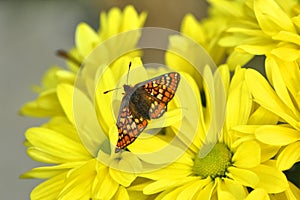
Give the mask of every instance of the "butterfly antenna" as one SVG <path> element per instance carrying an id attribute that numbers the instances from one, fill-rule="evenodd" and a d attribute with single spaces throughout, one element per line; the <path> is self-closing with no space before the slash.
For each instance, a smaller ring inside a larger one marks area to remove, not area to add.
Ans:
<path id="1" fill-rule="evenodd" d="M 75 58 L 75 57 L 71 55 L 66 51 L 61 49 L 56 51 L 56 55 L 62 58 L 72 62 L 77 65 L 80 66 L 81 66 L 82 63 Z"/>
<path id="2" fill-rule="evenodd" d="M 112 91 L 116 90 L 121 89 L 120 86 L 119 88 L 115 88 L 110 90 L 104 91 L 103 94 L 106 94 Z"/>
<path id="3" fill-rule="evenodd" d="M 128 85 L 129 75 L 129 73 L 131 66 L 132 63 L 130 62 L 129 64 L 127 76 L 126 84 Z"/>

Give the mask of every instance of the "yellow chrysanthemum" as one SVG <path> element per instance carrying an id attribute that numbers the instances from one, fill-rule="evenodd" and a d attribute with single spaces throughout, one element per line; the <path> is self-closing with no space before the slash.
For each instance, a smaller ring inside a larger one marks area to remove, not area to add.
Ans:
<path id="1" fill-rule="evenodd" d="M 226 57 L 226 48 L 222 47 L 218 45 L 218 42 L 225 30 L 227 22 L 226 19 L 217 17 L 219 16 L 211 16 L 200 22 L 198 22 L 192 14 L 187 14 L 184 18 L 181 25 L 181 32 L 186 35 L 190 37 L 196 41 L 205 48 L 216 64 L 221 64 L 224 60 L 225 55 Z"/>
<path id="2" fill-rule="evenodd" d="M 139 16 L 134 7 L 129 5 L 125 7 L 123 12 L 118 8 L 111 8 L 108 13 L 102 12 L 100 15 L 100 28 L 98 32 L 94 31 L 90 26 L 85 23 L 80 23 L 76 29 L 75 40 L 76 46 L 69 53 L 63 52 L 63 56 L 67 58 L 67 64 L 69 69 L 67 70 L 54 66 L 48 70 L 42 80 L 42 85 L 33 89 L 40 94 L 36 100 L 26 103 L 22 108 L 20 112 L 23 115 L 39 117 L 45 117 L 62 115 L 63 113 L 58 101 L 56 91 L 56 87 L 58 83 L 67 83 L 74 84 L 75 78 L 81 64 L 86 58 L 96 47 L 107 39 L 112 37 L 117 34 L 125 31 L 134 30 L 142 27 L 146 18 L 146 13 L 142 12 Z M 106 48 L 104 54 L 98 55 L 97 59 L 103 60 L 107 59 L 107 55 L 110 56 L 119 55 L 123 52 L 134 49 L 139 37 L 139 34 L 133 34 L 129 37 L 118 37 L 117 41 Z M 130 52 L 130 56 L 134 57 L 140 55 L 139 51 Z"/>
<path id="3" fill-rule="evenodd" d="M 242 53 L 238 51 L 234 51 L 229 47 L 225 45 L 221 46 L 219 43 L 220 39 L 224 37 L 229 26 L 238 19 L 240 20 L 244 19 L 250 22 L 253 18 L 247 7 L 243 1 L 229 1 L 211 0 L 207 0 L 210 5 L 209 10 L 209 16 L 201 21 L 197 21 L 192 14 L 187 14 L 184 18 L 181 25 L 181 31 L 184 35 L 188 36 L 194 40 L 199 44 L 204 47 L 215 63 L 219 65 L 223 63 L 227 60 L 226 64 L 227 63 L 232 71 L 238 65 L 243 65 L 249 61 L 253 56 L 253 55 Z M 175 67 L 179 69 L 189 67 L 190 64 L 179 56 L 171 53 L 167 52 L 166 56 L 166 60 L 169 65 Z M 171 46 L 174 46 L 172 42 L 171 40 Z M 181 42 L 176 44 L 180 46 Z"/>
<path id="4" fill-rule="evenodd" d="M 127 65 L 132 62 L 129 79 L 130 86 L 170 71 L 164 67 L 143 68 L 140 58 L 132 58 L 141 54 L 135 48 L 142 31 L 123 32 L 142 27 L 146 17 L 145 12 L 138 15 L 132 6 L 127 6 L 122 13 L 117 7 L 100 15 L 100 28 L 97 33 L 85 23 L 78 24 L 75 39 L 76 47 L 68 52 L 60 52 L 61 56 L 67 57 L 68 71 L 56 66 L 49 69 L 43 79 L 41 85 L 33 88 L 40 95 L 36 100 L 28 103 L 22 107 L 21 114 L 42 117 L 52 117 L 49 122 L 40 127 L 27 129 L 25 144 L 28 148 L 28 155 L 35 160 L 50 165 L 36 168 L 22 175 L 23 178 L 47 179 L 32 191 L 30 199 L 154 199 L 281 199 L 292 200 L 300 198 L 300 190 L 286 179 L 282 171 L 288 169 L 300 160 L 299 89 L 300 72 L 298 64 L 299 58 L 298 46 L 299 12 L 297 1 L 248 0 L 244 1 L 209 0 L 211 5 L 209 18 L 199 22 L 190 14 L 185 17 L 180 31 L 195 40 L 190 42 L 187 38 L 177 35 L 170 37 L 169 51 L 166 52 L 166 64 L 180 73 L 181 80 L 174 98 L 168 105 L 168 110 L 163 117 L 151 121 L 146 128 L 133 143 L 128 146 L 128 151 L 114 152 L 118 137 L 116 123 L 123 94 L 118 89 L 106 94 L 102 93 L 107 90 L 121 87 L 127 80 Z M 266 71 L 269 82 L 253 70 L 239 68 L 256 55 L 266 55 Z M 215 65 L 198 44 L 202 44 L 218 65 L 226 61 L 227 65 L 221 65 L 215 74 L 207 67 Z M 223 126 L 223 103 L 227 98 L 225 120 Z M 223 85 L 219 82 L 218 75 L 222 75 Z M 235 70 L 232 79 L 229 70 Z"/>
<path id="5" fill-rule="evenodd" d="M 126 191 L 125 187 L 129 186 L 136 177 L 136 175 L 131 173 L 122 172 L 109 168 L 88 152 L 81 142 L 76 129 L 73 124 L 69 123 L 68 119 L 61 117 L 54 117 L 51 121 L 42 127 L 33 128 L 27 129 L 26 136 L 28 149 L 27 151 L 31 158 L 41 162 L 52 164 L 51 166 L 39 167 L 32 170 L 22 175 L 22 178 L 37 178 L 48 179 L 33 189 L 30 196 L 31 200 L 50 199 L 119 199 L 119 195 L 124 199 L 129 199 L 130 194 Z"/>
<path id="6" fill-rule="evenodd" d="M 117 85 L 124 82 L 126 77 L 127 69 L 122 66 L 126 63 L 129 63 L 129 58 L 124 57 L 105 69 L 100 77 L 96 94 L 96 101 L 95 105 L 89 95 L 85 93 L 75 86 L 68 84 L 58 84 L 57 89 L 57 94 L 60 105 L 65 115 L 60 117 L 53 117 L 50 122 L 42 126 L 28 129 L 26 133 L 26 144 L 29 156 L 38 161 L 53 165 L 49 166 L 36 168 L 22 175 L 23 178 L 43 178 L 48 179 L 33 190 L 31 194 L 31 199 L 74 199 L 75 196 L 78 199 L 119 199 L 120 195 L 124 199 L 129 199 L 129 195 L 134 197 L 143 195 L 142 193 L 133 190 L 127 191 L 126 187 L 130 186 L 136 178 L 138 173 L 144 170 L 150 170 L 144 167 L 150 164 L 159 166 L 165 162 L 168 157 L 161 155 L 163 159 L 157 159 L 157 154 L 149 154 L 167 146 L 170 139 L 169 134 L 151 137 L 146 133 L 141 134 L 132 145 L 128 147 L 132 153 L 126 151 L 116 154 L 114 151 L 117 139 L 116 115 L 113 111 L 119 107 L 121 93 L 115 92 L 104 94 L 102 93 L 108 88 L 113 88 Z M 174 109 L 177 103 L 175 98 L 175 102 L 170 102 L 169 108 L 165 116 L 151 122 L 148 126 L 145 131 L 153 129 L 154 130 L 177 123 L 181 118 L 180 109 Z M 132 61 L 131 71 L 135 78 L 134 82 L 148 79 L 147 74 L 139 58 L 137 58 Z M 170 146 L 168 151 L 173 153 L 180 151 L 175 147 Z M 186 103 L 190 103 L 190 99 L 179 93 Z M 119 73 L 115 74 L 111 68 L 119 68 Z"/>
<path id="7" fill-rule="evenodd" d="M 246 77 L 247 82 L 256 102 L 266 109 L 280 117 L 281 125 L 260 126 L 255 132 L 255 137 L 262 142 L 271 145 L 282 147 L 284 147 L 277 157 L 277 165 L 282 170 L 290 169 L 295 163 L 300 161 L 300 123 L 299 125 L 300 117 L 300 112 L 299 108 L 300 104 L 299 92 L 300 90 L 298 81 L 300 80 L 300 72 L 298 64 L 295 62 L 292 63 L 283 61 L 276 58 L 268 57 L 266 60 L 266 68 L 268 79 L 271 84 L 271 86 L 264 77 L 254 70 L 247 70 Z"/>
<path id="8" fill-rule="evenodd" d="M 255 114 L 250 92 L 244 79 L 246 69 L 237 69 L 230 83 L 229 80 L 229 71 L 226 65 L 219 68 L 221 72 L 227 93 L 227 107 L 225 124 L 218 142 L 208 154 L 207 156 L 201 157 L 201 149 L 205 148 L 203 145 L 208 127 L 203 124 L 204 130 L 199 129 L 197 134 L 192 143 L 182 157 L 174 163 L 162 169 L 141 175 L 154 181 L 140 186 L 145 194 L 158 194 L 157 199 L 242 199 L 264 199 L 262 193 L 268 194 L 284 192 L 288 187 L 288 183 L 284 174 L 273 165 L 274 161 L 269 160 L 273 155 L 264 155 L 263 145 L 259 143 L 252 137 L 237 138 L 232 133 L 235 126 L 251 123 L 251 120 Z M 190 125 L 185 125 L 186 128 L 181 130 L 188 134 L 191 129 Z M 248 193 L 247 188 L 255 189 L 251 196 L 247 197 Z M 188 123 L 184 119 L 181 123 Z M 195 121 L 191 121 L 189 124 L 195 123 Z M 213 77 L 207 73 L 206 75 Z"/>
<path id="9" fill-rule="evenodd" d="M 244 4 L 252 18 L 243 18 L 235 20 L 231 23 L 227 31 L 230 34 L 220 40 L 220 46 L 234 47 L 236 51 L 251 55 L 259 55 L 274 56 L 284 61 L 288 61 L 290 62 L 298 60 L 300 55 L 299 50 L 300 39 L 299 32 L 299 21 L 300 17 L 299 8 L 299 2 L 295 0 L 282 1 L 280 0 L 249 0 L 244 2 Z M 236 4 L 233 1 L 232 4 Z"/>

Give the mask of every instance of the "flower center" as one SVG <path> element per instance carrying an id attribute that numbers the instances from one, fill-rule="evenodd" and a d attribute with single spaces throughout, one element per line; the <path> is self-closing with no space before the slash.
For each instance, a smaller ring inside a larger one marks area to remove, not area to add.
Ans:
<path id="1" fill-rule="evenodd" d="M 203 158 L 195 157 L 193 169 L 194 174 L 202 177 L 205 178 L 209 176 L 213 178 L 220 177 L 224 177 L 227 169 L 227 167 L 231 165 L 231 160 L 232 154 L 226 145 L 222 143 L 217 143 L 207 156 Z"/>

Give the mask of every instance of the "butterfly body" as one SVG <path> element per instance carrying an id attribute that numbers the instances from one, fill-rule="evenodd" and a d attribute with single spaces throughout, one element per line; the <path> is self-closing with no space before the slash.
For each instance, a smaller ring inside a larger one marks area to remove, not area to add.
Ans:
<path id="1" fill-rule="evenodd" d="M 178 84 L 180 80 L 180 75 L 175 72 L 171 72 L 137 84 L 133 87 L 129 85 L 123 85 L 125 93 L 120 107 L 119 115 L 117 121 L 117 126 L 119 135 L 118 140 L 116 147 L 115 152 L 119 152 L 120 150 L 125 148 L 135 140 L 139 135 L 146 127 L 149 120 L 158 118 L 162 116 L 166 111 L 168 102 L 172 99 L 176 91 Z"/>

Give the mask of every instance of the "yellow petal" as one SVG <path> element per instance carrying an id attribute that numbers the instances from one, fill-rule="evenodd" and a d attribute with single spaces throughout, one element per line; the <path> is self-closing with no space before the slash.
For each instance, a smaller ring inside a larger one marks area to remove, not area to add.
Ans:
<path id="1" fill-rule="evenodd" d="M 99 191 L 99 190 L 102 185 L 105 178 L 110 175 L 109 174 L 108 172 L 109 170 L 110 169 L 101 163 L 97 162 L 99 163 L 94 163 L 98 166 L 95 166 L 96 173 L 93 181 L 91 187 L 91 198 L 94 199 L 99 199 L 98 196 L 101 195 L 101 191 Z M 77 171 L 73 170 L 71 172 L 75 171 L 75 172 Z M 68 173 L 71 174 L 72 176 L 72 173 Z"/>
<path id="2" fill-rule="evenodd" d="M 64 113 L 58 100 L 57 95 L 55 90 L 47 90 L 44 92 L 40 93 L 39 97 L 34 101 L 29 102 L 22 106 L 21 111 L 20 109 L 20 114 L 25 115 L 37 117 L 46 117 L 59 115 L 63 115 Z"/>
<path id="3" fill-rule="evenodd" d="M 275 90 L 281 100 L 292 110 L 294 106 L 293 107 L 293 103 L 290 97 L 282 76 L 280 72 L 279 68 L 275 60 L 269 57 L 268 57 L 265 62 L 267 74 L 269 79 L 270 79 L 273 84 Z"/>
<path id="4" fill-rule="evenodd" d="M 200 190 L 205 186 L 205 181 L 201 180 L 197 180 L 199 181 L 196 181 L 185 184 L 186 186 L 186 187 L 182 189 L 182 191 L 178 194 L 177 199 L 179 199 L 192 200 L 199 191 Z"/>
<path id="5" fill-rule="evenodd" d="M 27 150 L 27 154 L 34 160 L 45 163 L 51 164 L 55 164 L 65 162 L 65 159 L 58 158 L 57 156 L 53 155 L 50 154 L 46 152 L 46 153 L 40 150 L 39 148 L 35 147 L 29 147 Z"/>
<path id="6" fill-rule="evenodd" d="M 25 133 L 27 140 L 29 140 L 31 144 L 37 148 L 39 148 L 42 153 L 46 153 L 55 157 L 63 162 L 75 161 L 79 161 L 86 160 L 91 158 L 91 156 L 82 145 L 82 144 L 75 141 L 71 139 L 66 137 L 62 134 L 56 132 L 49 129 L 43 128 L 30 128 Z"/>
<path id="7" fill-rule="evenodd" d="M 56 73 L 57 77 L 61 84 L 62 83 L 67 83 L 72 85 L 73 84 L 74 84 L 76 78 L 74 72 L 71 72 L 67 70 L 61 70 Z"/>
<path id="8" fill-rule="evenodd" d="M 298 140 L 300 140 L 300 132 L 294 129 L 287 127 L 276 125 L 267 125 L 261 127 L 256 130 L 255 135 L 258 140 L 264 143 L 272 145 L 279 145 L 283 146 L 294 142 Z"/>
<path id="9" fill-rule="evenodd" d="M 299 45 L 300 45 L 300 36 L 296 33 L 289 32 L 285 31 L 280 31 L 280 32 L 272 37 L 275 40 L 280 40 L 293 43 Z"/>
<path id="10" fill-rule="evenodd" d="M 81 161 L 83 162 L 71 162 L 59 165 L 50 166 L 38 167 L 31 170 L 20 176 L 20 178 L 36 178 L 45 179 L 53 177 L 57 175 L 65 172 L 69 169 L 77 167 L 85 163 L 85 161 Z"/>
<path id="11" fill-rule="evenodd" d="M 235 131 L 246 134 L 251 134 L 251 135 L 261 126 L 257 125 L 239 125 L 234 127 L 233 126 L 232 130 Z"/>
<path id="12" fill-rule="evenodd" d="M 291 20 L 287 15 L 278 5 L 275 1 L 269 0 L 255 0 L 254 3 L 254 11 L 259 24 L 263 31 L 267 34 L 272 36 L 282 30 L 283 30 L 296 33 L 297 32 L 295 29 Z"/>
<path id="13" fill-rule="evenodd" d="M 275 156 L 278 152 L 280 148 L 280 146 L 269 145 L 262 143 L 260 143 L 261 149 L 261 162 L 265 162 L 269 160 L 274 157 L 275 157 Z"/>
<path id="14" fill-rule="evenodd" d="M 116 123 L 114 114 L 112 108 L 113 99 L 112 101 L 113 94 L 112 92 L 105 94 L 103 94 L 104 91 L 116 88 L 116 82 L 119 77 L 115 77 L 112 70 L 110 68 L 106 68 L 103 74 L 100 78 L 97 89 L 98 88 L 99 88 L 96 92 L 96 97 L 97 105 L 99 112 L 97 113 L 99 116 L 99 124 L 100 122 L 102 129 L 103 127 L 103 131 L 107 133 L 109 131 L 111 124 L 115 124 Z"/>
<path id="15" fill-rule="evenodd" d="M 130 6 L 125 7 L 124 12 L 122 17 L 123 23 L 121 29 L 121 31 L 129 30 L 134 29 L 139 27 L 140 23 L 138 14 L 132 5 L 128 5 Z"/>
<path id="16" fill-rule="evenodd" d="M 268 200 L 270 199 L 268 195 L 265 190 L 259 188 L 257 189 L 256 189 L 252 191 L 251 192 L 247 197 L 245 200 Z"/>
<path id="17" fill-rule="evenodd" d="M 176 104 L 178 99 L 178 104 L 175 106 L 181 108 L 181 112 L 180 116 L 182 121 L 172 125 L 172 128 L 177 137 L 183 142 L 189 146 L 193 142 L 196 147 L 199 148 L 201 140 L 200 138 L 204 139 L 206 137 L 204 129 L 205 125 L 200 95 L 199 89 L 194 79 L 188 74 L 184 72 L 180 72 L 181 77 L 181 81 L 176 92 L 174 101 Z M 199 151 L 196 148 L 195 151 Z"/>
<path id="18" fill-rule="evenodd" d="M 300 16 L 298 15 L 296 16 L 295 16 L 291 18 L 296 27 L 299 28 L 300 26 Z"/>
<path id="19" fill-rule="evenodd" d="M 213 193 L 216 186 L 216 182 L 214 181 L 212 181 L 208 183 L 202 190 L 198 191 L 198 194 L 196 198 L 194 199 L 205 199 L 209 200 L 213 198 L 212 197 L 214 194 Z"/>
<path id="20" fill-rule="evenodd" d="M 242 125 L 247 123 L 251 111 L 252 105 L 252 100 L 251 95 L 247 86 L 245 82 L 241 82 L 241 84 L 240 84 L 229 92 L 228 101 L 227 99 L 226 118 L 226 127 L 229 129 L 235 126 L 236 125 Z"/>
<path id="21" fill-rule="evenodd" d="M 254 173 L 256 173 L 259 178 L 259 183 L 253 188 L 262 188 L 266 190 L 268 194 L 269 193 L 278 193 L 282 192 L 288 188 L 288 184 L 287 180 L 285 176 L 281 171 L 274 167 L 272 167 L 265 165 L 260 165 L 256 167 L 251 169 Z"/>
<path id="22" fill-rule="evenodd" d="M 291 94 L 295 99 L 295 102 L 298 107 L 300 107 L 300 99 L 299 97 L 300 85 L 298 81 L 299 79 L 300 81 L 300 74 L 299 65 L 295 62 L 284 62 L 280 60 L 277 59 L 276 61 L 280 70 L 280 71 L 285 83 Z"/>
<path id="23" fill-rule="evenodd" d="M 263 37 L 265 36 L 263 32 L 260 30 L 251 29 L 252 27 L 251 28 L 237 27 L 230 27 L 232 28 L 228 28 L 227 31 L 227 32 L 231 33 L 230 32 L 242 34 L 248 35 L 250 37 L 256 36 Z"/>
<path id="24" fill-rule="evenodd" d="M 269 42 L 271 41 L 266 41 L 265 38 L 261 38 L 263 39 L 256 39 L 255 44 L 243 44 L 236 47 L 236 50 L 241 52 L 242 53 L 248 53 L 254 55 L 264 55 L 269 53 L 267 52 L 269 52 L 275 48 L 275 45 L 271 43 Z M 263 46 L 257 44 L 264 44 Z"/>
<path id="25" fill-rule="evenodd" d="M 220 65 L 217 70 L 218 70 L 219 73 L 221 78 L 222 78 L 223 84 L 226 94 L 227 94 L 228 88 L 229 90 L 230 80 L 230 72 L 228 66 L 229 65 L 224 64 L 222 65 Z"/>
<path id="26" fill-rule="evenodd" d="M 84 58 L 88 56 L 88 55 L 100 42 L 99 38 L 97 34 L 90 26 L 85 23 L 80 23 L 77 27 L 75 35 L 75 41 L 77 48 L 79 52 Z"/>
<path id="27" fill-rule="evenodd" d="M 65 182 L 66 173 L 62 173 L 52 178 L 47 180 L 40 184 L 31 191 L 30 198 L 31 200 L 50 199 L 57 199 L 57 196 L 64 186 Z"/>
<path id="28" fill-rule="evenodd" d="M 239 34 L 230 34 L 232 35 L 225 36 L 220 39 L 218 43 L 220 45 L 226 47 L 233 47 L 241 45 L 241 43 L 246 40 L 248 36 L 243 35 Z"/>
<path id="29" fill-rule="evenodd" d="M 94 189 L 98 191 L 96 197 L 95 195 L 95 199 L 110 199 L 114 196 L 117 191 L 119 187 L 119 184 L 113 179 L 112 178 L 109 173 L 107 174 L 99 174 L 100 176 L 104 176 L 104 179 L 102 180 L 100 185 L 101 185 L 98 189 Z"/>
<path id="30" fill-rule="evenodd" d="M 277 165 L 279 169 L 283 170 L 287 170 L 291 168 L 295 163 L 300 161 L 300 142 L 298 141 L 289 145 L 285 148 L 284 149 L 279 155 L 277 159 Z"/>
<path id="31" fill-rule="evenodd" d="M 94 159 L 89 161 L 84 165 L 78 168 L 76 168 L 70 172 L 64 181 L 64 187 L 60 192 L 57 199 L 62 200 L 67 200 L 72 199 L 75 197 L 79 199 L 89 199 L 91 196 L 91 191 L 93 183 L 94 180 L 96 175 L 95 164 L 96 160 Z"/>
<path id="32" fill-rule="evenodd" d="M 240 167 L 243 168 L 251 168 L 256 166 L 260 164 L 260 153 L 261 155 L 260 147 L 256 142 L 252 141 L 248 141 L 241 144 L 236 151 L 233 156 L 232 159 L 234 166 Z"/>
<path id="33" fill-rule="evenodd" d="M 136 154 L 140 159 L 146 162 L 153 164 L 166 164 L 176 160 L 183 154 L 184 150 L 165 141 L 155 136 L 145 137 L 147 135 L 144 133 L 139 136 L 134 143 L 133 143 L 128 147 L 132 153 Z"/>
<path id="34" fill-rule="evenodd" d="M 229 56 L 226 61 L 228 65 L 230 70 L 233 72 L 237 65 L 243 66 L 251 60 L 254 56 L 251 54 L 234 50 Z"/>
<path id="35" fill-rule="evenodd" d="M 273 124 L 277 124 L 279 117 L 275 115 L 275 114 L 264 108 L 260 106 L 251 114 L 250 118 L 249 116 L 248 124 L 256 125 Z"/>
<path id="36" fill-rule="evenodd" d="M 140 176 L 144 177 L 149 179 L 158 180 L 166 179 L 170 177 L 177 177 L 175 176 L 182 178 L 189 176 L 192 174 L 192 170 L 191 169 L 193 165 L 193 161 L 194 160 L 190 159 L 190 163 L 186 164 L 178 163 L 176 162 L 172 164 L 167 167 L 152 172 L 141 174 Z"/>
<path id="37" fill-rule="evenodd" d="M 229 92 L 230 94 L 231 90 L 235 90 L 241 83 L 242 82 L 245 80 L 245 74 L 246 70 L 245 68 L 241 68 L 238 64 L 235 69 L 234 74 L 231 79 L 229 88 Z"/>
<path id="38" fill-rule="evenodd" d="M 166 190 L 170 188 L 173 188 L 177 186 L 183 185 L 188 183 L 200 179 L 197 177 L 185 177 L 187 178 L 177 179 L 169 179 L 171 180 L 165 179 L 159 180 L 155 182 L 150 184 L 144 188 L 143 192 L 146 194 L 152 194 Z"/>
<path id="39" fill-rule="evenodd" d="M 295 118 L 294 115 L 290 109 L 279 99 L 266 80 L 257 71 L 250 69 L 248 69 L 245 76 L 247 84 L 255 100 L 256 101 L 262 106 L 267 109 L 281 117 L 287 121 L 292 124 L 297 124 L 297 122 L 292 118 Z"/>
<path id="40" fill-rule="evenodd" d="M 229 174 L 228 172 L 227 176 L 233 179 L 239 183 L 245 186 L 249 186 L 253 188 L 255 188 L 259 181 L 259 176 L 258 176 L 253 172 L 249 170 L 237 168 L 235 167 L 230 167 L 228 168 Z"/>
<path id="41" fill-rule="evenodd" d="M 217 189 L 218 194 L 218 198 L 223 199 L 229 199 L 227 200 L 234 199 L 244 199 L 247 193 L 242 185 L 230 179 L 226 178 L 222 180 L 220 178 L 218 184 L 218 191 Z"/>
<path id="42" fill-rule="evenodd" d="M 200 44 L 202 44 L 205 42 L 206 36 L 202 27 L 201 26 L 201 25 L 192 14 L 187 14 L 183 19 L 181 25 L 181 32 L 187 35 L 195 40 Z"/>
<path id="43" fill-rule="evenodd" d="M 127 187 L 134 181 L 137 176 L 136 174 L 123 172 L 124 171 L 119 171 L 112 168 L 110 168 L 109 171 L 109 173 L 112 179 L 116 182 L 126 187 Z"/>
<path id="44" fill-rule="evenodd" d="M 82 92 L 74 87 L 70 85 L 64 84 L 60 84 L 57 88 L 58 97 L 65 112 L 69 119 L 76 127 L 80 138 L 84 146 L 94 155 L 96 155 L 99 147 L 107 138 L 103 131 L 99 125 L 98 120 L 96 114 L 95 108 L 90 99 Z"/>
<path id="45" fill-rule="evenodd" d="M 133 198 L 134 199 L 138 199 L 142 196 L 135 196 L 136 194 L 134 193 L 133 195 L 131 192 L 127 192 L 126 188 L 125 188 L 121 186 L 120 186 L 113 199 L 116 200 L 122 199 L 123 200 L 130 200 L 129 196 Z M 129 193 L 131 194 L 128 194 Z"/>
<path id="46" fill-rule="evenodd" d="M 57 95 L 59 99 L 60 103 L 63 108 L 66 115 L 70 121 L 74 124 L 73 107 L 73 92 L 74 94 L 73 87 L 70 85 L 62 84 L 62 85 L 57 87 Z"/>
<path id="47" fill-rule="evenodd" d="M 206 99 L 206 107 L 208 108 L 205 113 L 207 117 L 208 130 L 206 132 L 204 144 L 199 153 L 200 157 L 202 158 L 206 156 L 217 142 L 220 136 L 223 125 L 225 119 L 226 95 L 222 79 L 218 71 L 217 70 L 213 76 L 211 68 L 207 65 L 205 65 L 203 75 L 206 85 L 205 83 L 204 87 Z"/>
<path id="48" fill-rule="evenodd" d="M 76 126 L 75 128 L 66 117 L 67 116 L 55 116 L 57 117 L 52 117 L 47 123 L 42 126 L 43 128 L 47 128 L 56 132 L 79 143 L 81 143 L 81 141 L 78 135 L 78 133 L 76 129 Z"/>
<path id="49" fill-rule="evenodd" d="M 165 193 L 161 193 L 158 198 L 161 198 L 163 195 L 163 199 L 166 200 L 173 200 L 177 198 L 182 190 L 183 190 L 187 187 L 189 186 L 187 185 L 183 185 L 181 186 L 176 188 L 168 191 L 169 190 L 165 191 L 163 192 Z"/>
<path id="50" fill-rule="evenodd" d="M 42 92 L 43 91 L 55 88 L 58 83 L 57 77 L 57 73 L 62 70 L 63 70 L 63 68 L 59 66 L 51 66 L 45 73 L 42 78 L 41 85 L 42 86 L 33 86 L 33 90 L 38 93 Z"/>
<path id="51" fill-rule="evenodd" d="M 234 18 L 239 18 L 239 17 L 244 15 L 244 11 L 240 5 L 239 4 L 226 1 L 211 0 L 208 2 L 213 5 L 214 9 L 215 9 L 223 14 L 223 15 L 228 16 L 232 16 Z"/>
<path id="52" fill-rule="evenodd" d="M 235 197 L 229 192 L 225 190 L 218 189 L 217 191 L 218 197 L 218 199 L 223 200 L 228 200 L 235 199 Z"/>
<path id="53" fill-rule="evenodd" d="M 106 15 L 105 14 L 103 11 L 101 14 L 100 22 L 104 22 L 104 20 L 106 20 L 105 23 L 101 24 L 100 23 L 101 29 L 99 32 L 103 35 L 101 35 L 101 39 L 104 41 L 106 39 L 120 32 L 120 28 L 122 21 L 122 14 L 120 9 L 116 7 L 111 8 L 107 14 L 107 18 L 102 16 Z M 103 33 L 106 33 L 105 38 Z"/>

